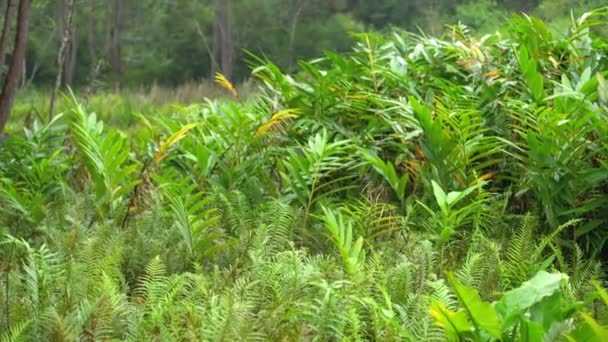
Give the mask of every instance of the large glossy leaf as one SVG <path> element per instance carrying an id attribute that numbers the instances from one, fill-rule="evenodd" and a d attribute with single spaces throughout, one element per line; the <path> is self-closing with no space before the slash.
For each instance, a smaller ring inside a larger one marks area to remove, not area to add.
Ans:
<path id="1" fill-rule="evenodd" d="M 433 180 L 431 182 L 435 199 L 437 203 L 442 210 L 447 212 L 448 208 L 448 203 L 447 196 L 445 192 L 438 183 Z"/>
<path id="2" fill-rule="evenodd" d="M 437 301 L 433 301 L 431 305 L 430 312 L 431 316 L 434 318 L 437 325 L 443 328 L 446 334 L 446 338 L 450 341 L 459 341 L 462 336 L 472 335 L 474 329 L 473 325 L 468 320 L 466 313 L 463 311 L 454 312 L 448 309 L 441 303 Z"/>
<path id="3" fill-rule="evenodd" d="M 505 330 L 513 326 L 525 311 L 537 303 L 559 291 L 560 283 L 564 280 L 568 278 L 565 274 L 558 273 L 552 274 L 545 271 L 540 271 L 531 279 L 525 282 L 518 288 L 505 293 L 495 306 L 496 311 L 499 315 L 502 321 L 502 329 Z"/>
<path id="4" fill-rule="evenodd" d="M 499 339 L 501 336 L 501 326 L 498 315 L 490 303 L 482 301 L 477 291 L 474 289 L 459 284 L 453 274 L 449 273 L 448 277 L 450 284 L 453 288 L 460 302 L 463 306 L 477 330 L 483 330 L 495 338 Z"/>

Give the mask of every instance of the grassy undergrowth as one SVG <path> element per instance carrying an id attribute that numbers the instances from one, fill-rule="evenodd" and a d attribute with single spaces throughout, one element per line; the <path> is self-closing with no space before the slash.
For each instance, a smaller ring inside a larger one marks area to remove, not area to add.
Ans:
<path id="1" fill-rule="evenodd" d="M 86 106 L 88 111 L 95 112 L 98 118 L 111 127 L 127 130 L 136 130 L 141 127 L 138 119 L 140 115 L 148 116 L 163 115 L 185 106 L 210 100 L 217 100 L 234 99 L 233 95 L 223 90 L 215 84 L 209 81 L 183 83 L 173 88 L 159 85 L 129 89 L 118 92 L 108 90 L 100 86 L 93 89 L 85 88 L 75 94 L 81 103 Z M 7 132 L 10 134 L 19 133 L 24 126 L 29 127 L 37 120 L 43 122 L 48 121 L 51 89 L 41 88 L 25 88 L 18 93 L 15 105 L 11 113 L 11 119 L 8 123 Z M 237 87 L 241 99 L 248 99 L 254 97 L 256 92 L 252 83 L 244 82 Z M 57 103 L 56 113 L 69 111 L 69 102 L 59 96 Z"/>
<path id="2" fill-rule="evenodd" d="M 389 36 L 361 35 L 352 52 L 300 63 L 298 74 L 286 75 L 272 63 L 252 57 L 253 75 L 260 85 L 259 95 L 243 101 L 211 101 L 160 110 L 152 106 L 113 122 L 112 105 L 97 116 L 92 105 L 73 95 L 64 96 L 61 113 L 50 122 L 32 119 L 23 131 L 0 144 L 0 285 L 0 329 L 4 340 L 98 341 L 117 340 L 158 341 L 183 340 L 445 340 L 502 341 L 606 340 L 605 244 L 608 207 L 608 110 L 608 45 L 588 32 L 591 26 L 603 24 L 604 8 L 577 20 L 566 37 L 554 37 L 540 20 L 528 17 L 512 18 L 509 36 L 471 37 L 463 26 L 454 26 L 442 40 L 403 32 Z M 219 78 L 224 89 L 239 96 L 230 83 Z"/>

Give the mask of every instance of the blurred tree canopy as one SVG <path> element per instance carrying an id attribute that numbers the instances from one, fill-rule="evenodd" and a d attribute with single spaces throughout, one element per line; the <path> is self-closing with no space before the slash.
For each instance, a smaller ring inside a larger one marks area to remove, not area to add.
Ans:
<path id="1" fill-rule="evenodd" d="M 576 14 L 603 5 L 603 0 L 142 0 L 75 0 L 72 34 L 63 68 L 65 84 L 80 86 L 99 81 L 102 85 L 135 86 L 156 83 L 171 85 L 212 77 L 213 72 L 227 69 L 236 81 L 246 79 L 250 72 L 244 60 L 248 58 L 246 51 L 269 59 L 289 71 L 300 60 L 322 55 L 324 50 L 343 51 L 351 47 L 351 33 L 374 30 L 385 30 L 395 27 L 438 35 L 442 34 L 446 24 L 454 24 L 460 21 L 479 33 L 499 30 L 513 11 L 530 13 L 552 22 L 557 31 L 570 17 L 570 10 Z M 32 3 L 29 41 L 22 85 L 51 86 L 57 73 L 57 54 L 66 17 L 66 0 L 39 0 Z M 8 0 L 0 0 L 0 6 L 4 7 Z"/>

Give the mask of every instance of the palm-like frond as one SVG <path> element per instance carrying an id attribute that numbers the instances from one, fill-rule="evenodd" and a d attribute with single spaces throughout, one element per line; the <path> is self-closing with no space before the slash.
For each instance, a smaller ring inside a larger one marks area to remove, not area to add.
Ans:
<path id="1" fill-rule="evenodd" d="M 0 342 L 10 342 L 27 341 L 27 337 L 25 336 L 27 329 L 32 323 L 29 319 L 28 321 L 24 321 L 17 323 L 13 324 L 10 328 L 1 335 L 0 336 Z"/>
<path id="2" fill-rule="evenodd" d="M 204 192 L 199 190 L 197 184 L 193 183 L 191 179 L 187 178 L 177 183 L 167 182 L 160 183 L 160 185 L 175 223 L 174 223 L 180 235 L 188 253 L 194 258 L 201 260 L 214 254 L 221 246 L 215 242 L 222 235 L 213 227 L 220 217 L 216 213 L 217 209 L 210 205 L 212 197 L 206 196 Z"/>
<path id="3" fill-rule="evenodd" d="M 302 204 L 308 214 L 315 203 L 324 196 L 340 193 L 353 187 L 349 183 L 353 175 L 339 172 L 347 169 L 354 164 L 347 152 L 350 147 L 347 140 L 330 141 L 327 132 L 311 137 L 306 145 L 297 150 L 289 151 L 289 157 L 284 163 L 285 170 L 283 177 L 289 186 L 290 194 Z"/>
<path id="4" fill-rule="evenodd" d="M 323 220 L 328 230 L 329 234 L 328 234 L 334 245 L 340 253 L 346 272 L 350 275 L 355 275 L 361 271 L 365 261 L 365 251 L 363 248 L 363 238 L 360 237 L 355 240 L 353 234 L 352 223 L 340 213 L 336 213 L 330 209 L 322 207 L 324 213 Z"/>
<path id="5" fill-rule="evenodd" d="M 70 104 L 70 126 L 73 137 L 81 155 L 82 161 L 91 176 L 101 215 L 107 215 L 116 209 L 123 196 L 128 193 L 135 186 L 137 181 L 132 176 L 138 165 L 129 162 L 129 151 L 126 138 L 123 134 L 115 131 L 110 131 L 104 134 L 103 122 L 97 120 L 96 115 L 87 113 L 84 107 L 73 98 L 65 98 Z"/>

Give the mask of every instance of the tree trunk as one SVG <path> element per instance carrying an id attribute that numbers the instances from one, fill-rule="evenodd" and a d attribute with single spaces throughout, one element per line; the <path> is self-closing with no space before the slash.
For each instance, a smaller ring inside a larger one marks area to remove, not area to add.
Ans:
<path id="1" fill-rule="evenodd" d="M 24 54 L 23 61 L 21 64 L 22 66 L 22 71 L 20 74 L 20 81 L 19 88 L 21 89 L 26 85 L 27 79 L 27 60 L 25 55 Z"/>
<path id="2" fill-rule="evenodd" d="M 303 1 L 298 0 L 295 5 L 295 9 L 294 14 L 291 20 L 290 31 L 289 36 L 288 55 L 288 59 L 289 69 L 291 69 L 295 62 L 295 44 L 297 29 L 298 21 L 301 13 L 303 9 L 304 5 Z"/>
<path id="3" fill-rule="evenodd" d="M 90 59 L 88 63 L 91 64 L 95 64 L 98 54 L 99 45 L 102 46 L 102 51 L 108 51 L 104 48 L 107 48 L 107 42 L 104 46 L 100 40 L 95 40 L 99 36 L 96 31 L 96 25 L 97 15 L 89 15 L 87 22 L 87 36 L 86 40 L 89 57 Z M 94 1 L 90 1 L 90 5 L 89 9 L 90 13 L 96 13 L 96 7 Z"/>
<path id="4" fill-rule="evenodd" d="M 206 50 L 210 60 L 211 66 L 210 70 L 211 72 L 212 79 L 214 74 L 214 71 L 218 70 L 218 64 L 215 58 L 214 53 L 214 52 L 207 41 L 207 38 L 201 27 L 200 23 L 196 20 L 194 20 L 194 23 L 198 33 L 200 37 L 204 47 Z"/>
<path id="5" fill-rule="evenodd" d="M 30 0 L 20 0 L 18 9 L 17 30 L 15 37 L 15 41 L 12 60 L 0 95 L 0 134 L 2 133 L 8 120 L 9 115 L 13 102 L 16 91 L 17 84 L 25 57 L 28 35 L 28 23 L 30 4 Z"/>
<path id="6" fill-rule="evenodd" d="M 69 47 L 69 55 L 67 63 L 66 61 L 65 82 L 64 80 L 65 85 L 70 86 L 73 84 L 76 65 L 77 63 L 78 43 L 78 39 L 77 35 L 76 26 L 72 26 L 72 30 L 71 39 Z"/>
<path id="7" fill-rule="evenodd" d="M 72 84 L 74 76 L 75 61 L 75 57 L 77 52 L 78 45 L 77 34 L 77 24 L 74 23 L 78 14 L 79 7 L 75 5 L 73 10 L 72 17 L 72 24 L 70 28 L 70 38 L 66 47 L 65 57 L 65 61 L 63 69 L 64 71 L 63 73 L 62 86 L 69 86 Z M 63 13 L 66 13 L 65 7 L 69 7 L 65 5 L 66 0 L 62 0 L 63 8 L 64 8 Z M 61 17 L 65 26 L 65 14 Z M 63 30 L 59 31 L 63 33 Z"/>
<path id="8" fill-rule="evenodd" d="M 234 59 L 234 45 L 231 28 L 231 0 L 217 0 L 216 4 L 214 22 L 214 33 L 213 55 L 211 69 L 211 77 L 213 78 L 216 72 L 220 72 L 228 79 L 232 78 Z"/>
<path id="9" fill-rule="evenodd" d="M 11 0 L 7 0 L 5 6 L 4 11 L 4 15 L 3 26 L 2 31 L 0 35 L 0 76 L 4 75 L 3 69 L 5 65 L 7 48 L 8 48 L 8 43 L 10 34 L 11 20 L 14 15 L 14 2 Z"/>
<path id="10" fill-rule="evenodd" d="M 123 0 L 113 0 L 112 17 L 112 25 L 110 33 L 110 61 L 114 79 L 115 90 L 117 91 L 122 87 L 123 79 L 124 67 L 122 59 L 122 38 L 124 19 L 124 15 Z"/>
<path id="11" fill-rule="evenodd" d="M 30 75 L 28 76 L 24 86 L 22 87 L 27 88 L 32 83 L 35 78 L 40 67 L 41 60 L 35 59 L 32 62 Z M 59 28 L 55 28 L 48 36 L 44 44 L 38 49 L 45 52 L 51 44 L 55 37 L 56 31 Z"/>
<path id="12" fill-rule="evenodd" d="M 64 20 L 63 31 L 58 54 L 57 61 L 58 70 L 57 72 L 54 89 L 51 95 L 49 113 L 49 122 L 52 118 L 54 113 L 55 101 L 61 85 L 65 62 L 66 49 L 70 41 L 71 35 L 72 22 L 74 7 L 74 0 L 67 0 L 67 13 Z"/>

